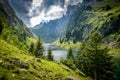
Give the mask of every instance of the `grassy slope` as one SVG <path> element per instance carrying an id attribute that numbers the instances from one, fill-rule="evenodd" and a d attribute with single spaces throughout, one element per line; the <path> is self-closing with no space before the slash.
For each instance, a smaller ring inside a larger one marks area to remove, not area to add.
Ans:
<path id="1" fill-rule="evenodd" d="M 120 1 L 118 0 L 102 0 L 100 1 L 95 3 L 90 5 L 90 6 L 86 7 L 88 8 L 88 7 L 91 9 L 89 10 L 85 10 L 81 11 L 84 13 L 82 13 L 77 16 L 76 15 L 79 11 L 79 7 L 78 10 L 74 15 L 73 17 L 72 15 L 73 19 L 75 17 L 75 20 L 77 20 L 75 23 L 74 20 L 72 24 L 72 21 L 69 25 L 68 23 L 68 28 L 63 36 L 62 35 L 63 41 L 65 41 L 67 40 L 68 42 L 71 38 L 74 39 L 74 38 L 78 41 L 77 39 L 80 39 L 81 41 L 81 36 L 83 39 L 87 39 L 88 37 L 91 33 L 92 32 L 98 30 L 102 32 L 100 33 L 105 33 L 105 36 L 108 36 L 113 33 L 117 33 L 120 28 L 119 28 L 120 26 L 118 25 L 119 23 L 119 21 L 116 21 L 119 19 L 120 13 Z M 69 26 L 73 25 L 71 26 L 73 26 L 72 31 Z M 77 35 L 77 34 L 81 34 L 82 35 Z M 68 36 L 71 35 L 71 37 Z M 82 34 L 83 32 L 83 36 Z M 83 29 L 85 30 L 82 30 Z M 64 38 L 65 36 L 65 39 Z"/>
<path id="2" fill-rule="evenodd" d="M 26 50 L 27 52 L 28 47 L 31 42 L 31 39 L 34 39 L 32 32 L 23 24 L 20 25 L 22 26 L 12 26 L 8 23 L 6 18 L 5 17 L 4 13 L 0 12 L 0 24 L 1 26 L 0 27 L 2 27 L 2 32 L 0 34 L 0 39 L 3 39 L 7 42 L 17 47 L 19 47 L 19 49 L 24 50 Z"/>
<path id="3" fill-rule="evenodd" d="M 88 11 L 84 12 L 84 16 L 87 16 L 87 20 L 84 20 L 86 21 L 81 24 L 86 25 L 92 25 L 93 29 L 93 31 L 97 29 L 95 28 L 99 29 L 104 27 L 108 27 L 110 25 L 102 26 L 104 25 L 108 22 L 110 22 L 110 19 L 113 18 L 112 20 L 117 18 L 120 14 L 120 1 L 114 0 L 109 1 L 111 0 L 105 0 L 103 1 L 95 3 L 97 4 L 91 5 L 92 7 L 92 11 Z M 108 36 L 107 35 L 108 40 L 106 38 L 106 42 L 108 41 L 108 47 L 113 49 L 110 49 L 109 53 L 113 55 L 113 61 L 115 62 L 116 66 L 116 67 L 115 71 L 118 79 L 116 80 L 120 80 L 120 76 L 119 78 L 120 74 L 120 48 L 115 49 L 111 48 L 115 46 L 115 45 L 119 45 L 119 40 L 117 44 L 116 41 L 117 43 L 116 39 L 119 38 L 119 32 L 116 34 L 112 34 Z M 60 44 L 60 43 L 56 41 L 56 45 L 61 47 L 66 48 L 71 47 L 71 45 L 73 46 L 74 45 L 73 49 L 75 46 L 79 48 L 81 46 L 76 44 L 68 44 L 67 42 L 65 43 Z M 108 6 L 108 5 L 112 8 L 109 10 L 104 10 L 105 7 Z M 83 36 L 85 37 L 89 35 L 86 31 L 86 34 Z M 116 35 L 118 36 L 115 36 Z"/>
<path id="4" fill-rule="evenodd" d="M 63 80 L 67 78 L 67 77 L 72 75 L 73 76 L 79 78 L 81 80 L 90 80 L 89 78 L 83 77 L 76 74 L 75 73 L 75 72 L 67 67 L 60 63 L 47 61 L 48 60 L 43 60 L 33 57 L 35 56 L 30 55 L 23 51 L 8 43 L 1 39 L 0 40 L 0 46 L 1 44 L 0 51 L 0 78 L 7 78 L 9 80 L 19 80 L 23 79 L 32 80 L 40 80 L 38 79 L 47 80 Z"/>
<path id="5" fill-rule="evenodd" d="M 106 0 L 103 1 L 95 3 L 97 4 L 92 5 L 93 10 L 91 11 L 93 12 L 87 12 L 91 15 L 91 14 L 95 16 L 90 17 L 92 16 L 87 16 L 89 17 L 88 18 L 86 22 L 86 24 L 92 24 L 93 27 L 99 27 L 99 28 L 103 27 L 103 26 L 105 23 L 110 21 L 110 18 L 114 17 L 115 19 L 119 14 L 120 16 L 120 4 L 119 6 L 120 2 L 116 0 L 110 0 L 112 1 Z M 107 7 L 108 6 L 112 9 L 108 10 L 105 10 L 103 9 Z"/>

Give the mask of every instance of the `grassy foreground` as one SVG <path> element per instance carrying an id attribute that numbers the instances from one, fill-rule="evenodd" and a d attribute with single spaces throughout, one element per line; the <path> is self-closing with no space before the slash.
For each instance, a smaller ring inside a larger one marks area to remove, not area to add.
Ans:
<path id="1" fill-rule="evenodd" d="M 91 80 L 90 78 L 86 77 L 85 77 L 78 75 L 77 71 L 74 71 L 70 69 L 61 63 L 57 62 L 53 62 L 37 58 L 36 58 L 33 56 L 29 54 L 28 53 L 18 49 L 18 48 L 10 44 L 9 44 L 5 41 L 1 39 L 0 40 L 0 47 L 1 45 L 0 50 L 0 80 L 72 80 L 70 79 L 76 80 L 74 79 L 81 80 Z"/>

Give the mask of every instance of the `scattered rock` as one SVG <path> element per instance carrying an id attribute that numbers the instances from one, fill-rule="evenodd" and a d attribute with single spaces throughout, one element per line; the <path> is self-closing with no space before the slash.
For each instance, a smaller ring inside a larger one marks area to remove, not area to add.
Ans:
<path id="1" fill-rule="evenodd" d="M 41 60 L 39 59 L 35 60 L 38 62 L 41 62 Z"/>
<path id="2" fill-rule="evenodd" d="M 27 78 L 26 77 L 22 77 L 22 80 L 27 80 Z"/>
<path id="3" fill-rule="evenodd" d="M 15 66 L 19 66 L 20 61 L 19 58 L 15 57 L 16 58 L 8 58 L 6 59 L 9 63 L 14 65 Z"/>
<path id="4" fill-rule="evenodd" d="M 12 73 L 19 74 L 20 74 L 20 71 L 18 70 L 17 70 Z"/>
<path id="5" fill-rule="evenodd" d="M 8 64 L 7 67 L 8 70 L 13 69 L 14 69 L 14 65 L 12 64 Z"/>
<path id="6" fill-rule="evenodd" d="M 57 64 L 60 64 L 60 62 L 56 61 Z"/>
<path id="7" fill-rule="evenodd" d="M 30 62 L 31 65 L 34 65 L 34 62 Z"/>
<path id="8" fill-rule="evenodd" d="M 12 77 L 15 77 L 15 74 L 13 72 Z"/>
<path id="9" fill-rule="evenodd" d="M 19 69 L 19 73 L 27 73 L 29 72 L 25 69 Z"/>
<path id="10" fill-rule="evenodd" d="M 35 80 L 40 80 L 42 79 L 39 79 L 37 76 Z"/>
<path id="11" fill-rule="evenodd" d="M 0 59 L 0 65 L 3 64 L 3 60 Z"/>
<path id="12" fill-rule="evenodd" d="M 80 80 L 80 79 L 71 75 L 67 77 L 67 80 Z"/>
<path id="13" fill-rule="evenodd" d="M 69 68 L 64 67 L 63 69 L 67 70 L 65 71 L 70 71 Z"/>
<path id="14" fill-rule="evenodd" d="M 20 64 L 20 68 L 23 68 L 28 69 L 29 68 L 29 64 L 21 61 Z"/>
<path id="15" fill-rule="evenodd" d="M 32 65 L 34 69 L 39 70 L 40 70 L 40 67 L 36 65 L 32 62 L 30 64 Z"/>
<path id="16" fill-rule="evenodd" d="M 54 71 L 48 70 L 47 71 L 47 72 L 52 73 Z"/>

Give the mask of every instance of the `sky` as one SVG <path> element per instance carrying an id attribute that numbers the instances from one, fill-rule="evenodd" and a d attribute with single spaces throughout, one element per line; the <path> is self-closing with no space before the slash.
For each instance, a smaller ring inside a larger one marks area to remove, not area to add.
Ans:
<path id="1" fill-rule="evenodd" d="M 77 5 L 78 3 L 82 3 L 82 0 L 9 0 L 9 2 L 12 7 L 19 18 L 29 27 L 33 27 L 41 23 L 42 22 L 47 22 L 51 20 L 59 19 L 60 18 L 64 15 L 66 15 L 67 9 L 68 11 L 68 6 L 71 5 Z"/>

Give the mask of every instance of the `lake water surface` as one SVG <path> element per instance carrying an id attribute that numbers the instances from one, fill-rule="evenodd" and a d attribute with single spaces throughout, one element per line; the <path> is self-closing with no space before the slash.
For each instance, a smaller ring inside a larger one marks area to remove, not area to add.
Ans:
<path id="1" fill-rule="evenodd" d="M 68 51 L 64 49 L 62 49 L 58 47 L 53 44 L 44 44 L 45 52 L 46 55 L 48 52 L 48 48 L 51 47 L 52 53 L 54 57 L 54 60 L 59 61 L 60 61 L 60 58 L 63 57 L 65 59 L 67 55 Z M 76 55 L 78 53 L 75 51 L 73 51 L 73 54 Z"/>

